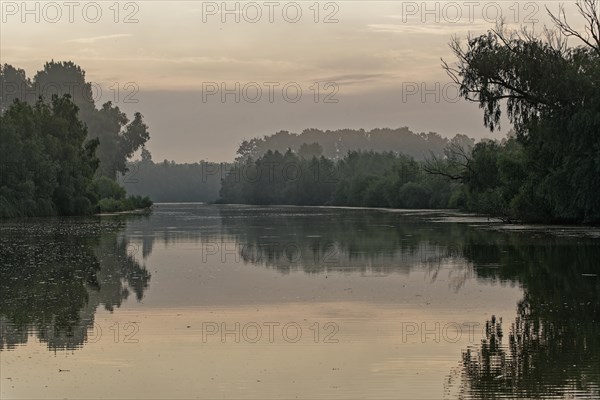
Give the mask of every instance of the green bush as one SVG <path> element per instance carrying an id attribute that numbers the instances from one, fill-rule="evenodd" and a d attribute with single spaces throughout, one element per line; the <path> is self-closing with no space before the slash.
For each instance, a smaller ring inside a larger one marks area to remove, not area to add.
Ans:
<path id="1" fill-rule="evenodd" d="M 114 212 L 118 212 L 123 211 L 122 207 L 123 205 L 121 201 L 110 198 L 105 198 L 98 201 L 97 206 L 97 211 L 101 213 Z"/>
<path id="2" fill-rule="evenodd" d="M 117 212 L 130 211 L 134 210 L 139 209 L 149 208 L 153 204 L 151 200 L 147 197 L 135 196 L 130 196 L 126 198 L 121 200 L 109 198 L 102 199 L 98 202 L 97 207 L 97 212 L 104 213 Z"/>
<path id="3" fill-rule="evenodd" d="M 143 197 L 141 196 L 129 196 L 127 201 L 130 201 L 133 208 L 134 209 L 139 209 L 152 207 L 153 203 L 148 196 Z"/>
<path id="4" fill-rule="evenodd" d="M 91 191 L 95 193 L 99 199 L 107 199 L 111 198 L 116 200 L 120 200 L 125 198 L 126 193 L 125 189 L 116 182 L 105 176 L 101 176 L 93 181 L 91 185 Z"/>

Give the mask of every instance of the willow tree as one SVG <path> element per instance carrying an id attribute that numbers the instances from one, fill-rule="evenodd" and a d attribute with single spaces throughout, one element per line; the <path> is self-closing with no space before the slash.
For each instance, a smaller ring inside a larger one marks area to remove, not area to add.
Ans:
<path id="1" fill-rule="evenodd" d="M 493 131 L 499 127 L 501 116 L 505 112 L 516 133 L 516 140 L 524 147 L 526 175 L 519 184 L 519 190 L 509 201 L 510 208 L 515 215 L 523 219 L 541 221 L 600 222 L 600 31 L 599 0 L 579 0 L 575 6 L 587 24 L 581 32 L 573 28 L 562 5 L 556 15 L 547 10 L 555 27 L 544 29 L 542 34 L 537 35 L 526 29 L 511 32 L 501 25 L 478 37 L 469 37 L 464 47 L 457 37 L 449 44 L 458 62 L 451 64 L 443 61 L 443 67 L 460 88 L 460 95 L 466 100 L 478 103 L 483 112 L 484 125 Z"/>

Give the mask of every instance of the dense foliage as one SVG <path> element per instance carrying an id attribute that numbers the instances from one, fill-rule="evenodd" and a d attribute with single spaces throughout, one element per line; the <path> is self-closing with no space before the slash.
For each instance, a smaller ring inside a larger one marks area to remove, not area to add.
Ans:
<path id="1" fill-rule="evenodd" d="M 597 0 L 586 0 L 577 3 L 580 13 L 588 23 L 585 34 L 580 34 L 569 26 L 562 11 L 556 16 L 552 16 L 558 30 L 549 32 L 543 39 L 525 31 L 509 33 L 500 28 L 478 37 L 469 39 L 465 49 L 457 40 L 451 45 L 458 60 L 456 67 L 445 64 L 445 68 L 460 86 L 461 95 L 466 99 L 477 102 L 484 111 L 484 123 L 493 131 L 498 124 L 502 113 L 502 105 L 506 104 L 507 114 L 516 131 L 516 137 L 503 145 L 482 143 L 475 147 L 472 159 L 465 163 L 461 173 L 472 207 L 477 210 L 496 210 L 510 218 L 539 222 L 583 222 L 596 223 L 600 221 L 600 20 Z M 575 37 L 582 45 L 575 47 L 568 47 L 564 37 Z"/>
<path id="2" fill-rule="evenodd" d="M 6 64 L 0 68 L 0 157 L 2 161 L 0 179 L 0 217 L 42 216 L 53 215 L 79 215 L 101 212 L 121 211 L 150 207 L 150 199 L 137 196 L 127 197 L 124 189 L 115 181 L 117 172 L 126 172 L 126 160 L 150 138 L 140 113 L 136 113 L 132 122 L 117 108 L 106 102 L 100 110 L 96 110 L 92 97 L 90 84 L 86 82 L 84 70 L 72 63 L 60 63 L 50 62 L 30 81 L 23 71 Z"/>
<path id="3" fill-rule="evenodd" d="M 389 152 L 377 153 L 373 152 L 351 151 L 343 158 L 337 161 L 322 157 L 305 157 L 289 149 L 283 154 L 278 151 L 269 151 L 254 161 L 250 159 L 236 164 L 226 176 L 222 183 L 220 202 L 231 203 L 317 205 L 363 206 L 372 207 L 421 208 L 445 208 L 451 205 L 452 192 L 459 189 L 457 184 L 450 183 L 446 179 L 425 173 L 421 168 L 421 164 L 410 157 Z"/>
<path id="4" fill-rule="evenodd" d="M 74 104 L 79 108 L 79 117 L 86 126 L 89 138 L 98 138 L 99 142 L 96 151 L 96 155 L 100 161 L 99 170 L 101 174 L 115 180 L 118 173 L 127 173 L 126 164 L 127 160 L 149 140 L 148 128 L 143 121 L 143 116 L 139 113 L 135 113 L 132 121 L 116 106 L 109 101 L 98 108 L 94 101 L 98 94 L 94 92 L 92 83 L 86 81 L 84 70 L 72 62 L 52 62 L 45 63 L 43 70 L 37 72 L 33 79 L 27 78 L 25 72 L 8 64 L 0 65 L 0 112 L 7 110 L 16 98 L 32 105 L 40 98 L 45 102 L 49 102 L 53 95 L 60 97 L 64 95 L 69 95 Z"/>
<path id="5" fill-rule="evenodd" d="M 2 161 L 2 169 L 0 175 L 0 217 L 44 216 L 53 215 L 80 215 L 106 211 L 120 211 L 148 207 L 151 203 L 148 198 L 134 197 L 126 197 L 124 189 L 111 179 L 96 174 L 99 162 L 94 153 L 99 144 L 99 139 L 88 139 L 87 129 L 78 118 L 78 108 L 67 96 L 62 97 L 54 96 L 49 104 L 40 100 L 33 106 L 18 100 L 0 116 L 0 157 Z"/>
<path id="6" fill-rule="evenodd" d="M 97 140 L 88 141 L 86 129 L 77 116 L 77 107 L 67 98 L 59 98 L 55 96 L 49 104 L 38 102 L 34 107 L 17 100 L 0 118 L 0 157 L 2 161 L 2 173 L 0 177 L 0 216 L 7 217 L 60 214 L 69 215 L 90 213 L 97 200 L 94 193 L 88 189 L 99 161 L 93 155 L 98 144 Z"/>

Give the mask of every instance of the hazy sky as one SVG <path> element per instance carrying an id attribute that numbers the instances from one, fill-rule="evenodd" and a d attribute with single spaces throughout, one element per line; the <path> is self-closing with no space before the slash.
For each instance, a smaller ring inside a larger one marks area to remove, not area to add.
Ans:
<path id="1" fill-rule="evenodd" d="M 456 98 L 456 90 L 440 67 L 440 57 L 453 61 L 447 45 L 453 35 L 482 34 L 501 16 L 512 26 L 526 25 L 540 31 L 543 24 L 548 22 L 545 7 L 557 11 L 559 2 L 465 1 L 418 2 L 398 1 L 311 1 L 208 2 L 110 1 L 37 2 L 1 1 L 0 61 L 25 69 L 30 78 L 49 60 L 72 60 L 86 70 L 88 80 L 98 85 L 98 102 L 111 100 L 128 112 L 141 111 L 150 127 L 151 139 L 147 146 L 155 159 L 228 161 L 232 159 L 240 140 L 284 130 L 299 132 L 306 128 L 335 129 L 409 126 L 413 131 L 435 131 L 446 136 L 463 133 L 476 137 L 499 137 L 511 128 L 506 123 L 501 133 L 490 133 L 483 127 L 481 110 Z M 571 1 L 566 7 L 568 17 L 579 26 L 576 11 Z"/>

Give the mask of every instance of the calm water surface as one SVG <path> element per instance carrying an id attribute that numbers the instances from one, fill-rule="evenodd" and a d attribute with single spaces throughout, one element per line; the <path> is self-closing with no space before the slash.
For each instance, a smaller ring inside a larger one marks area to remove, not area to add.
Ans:
<path id="1" fill-rule="evenodd" d="M 600 230 L 592 228 L 505 226 L 480 218 L 447 212 L 288 207 L 212 206 L 196 204 L 159 204 L 151 215 L 14 221 L 0 223 L 0 397 L 8 399 L 259 398 L 404 398 L 408 399 L 473 398 L 600 398 Z"/>

